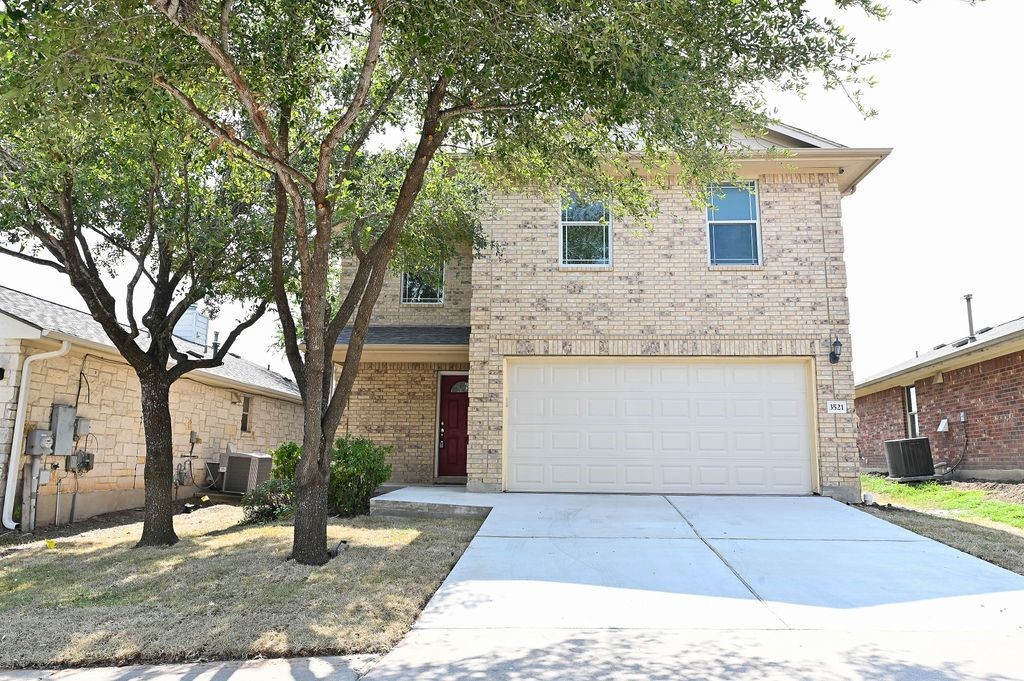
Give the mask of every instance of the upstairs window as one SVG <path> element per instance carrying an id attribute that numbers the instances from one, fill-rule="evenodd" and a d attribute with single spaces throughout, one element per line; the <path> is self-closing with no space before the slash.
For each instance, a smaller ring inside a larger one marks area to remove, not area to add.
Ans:
<path id="1" fill-rule="evenodd" d="M 401 302 L 405 304 L 443 304 L 443 286 L 444 270 L 443 266 L 439 266 L 435 271 L 407 272 L 402 274 L 401 285 Z"/>
<path id="2" fill-rule="evenodd" d="M 757 188 L 755 182 L 723 185 L 710 187 L 710 204 L 707 209 L 707 216 L 709 235 L 710 265 L 757 265 L 761 263 Z"/>
<path id="3" fill-rule="evenodd" d="M 560 222 L 560 264 L 566 266 L 607 266 L 611 264 L 611 218 L 609 206 L 605 201 L 586 202 L 573 194 L 563 203 Z"/>
<path id="4" fill-rule="evenodd" d="M 918 414 L 918 406 L 915 386 L 907 386 L 905 390 L 906 420 L 906 425 L 907 437 L 912 438 L 919 437 L 920 432 Z"/>

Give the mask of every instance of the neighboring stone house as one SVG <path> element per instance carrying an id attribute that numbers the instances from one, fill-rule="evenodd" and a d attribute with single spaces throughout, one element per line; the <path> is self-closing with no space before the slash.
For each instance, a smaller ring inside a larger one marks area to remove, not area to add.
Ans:
<path id="1" fill-rule="evenodd" d="M 928 352 L 859 382 L 856 386 L 856 409 L 860 418 L 858 440 L 862 469 L 866 471 L 886 471 L 884 441 L 909 437 L 928 437 L 934 461 L 958 466 L 954 472 L 957 477 L 1024 480 L 1024 317 L 993 327 L 984 328 L 952 343 L 940 345 Z"/>
<path id="2" fill-rule="evenodd" d="M 94 469 L 76 476 L 66 472 L 64 457 L 44 457 L 44 474 L 50 481 L 39 488 L 37 527 L 55 521 L 57 484 L 63 477 L 60 522 L 68 522 L 74 494 L 76 520 L 101 513 L 140 506 L 144 500 L 143 473 L 145 453 L 139 386 L 133 370 L 120 356 L 90 314 L 0 286 L 0 497 L 4 494 L 19 396 L 27 395 L 20 382 L 26 357 L 60 348 L 65 340 L 71 345 L 66 355 L 33 362 L 28 390 L 25 431 L 49 427 L 53 405 L 72 405 L 77 415 L 89 419 L 89 433 L 75 446 L 93 453 Z M 290 379 L 229 353 L 223 366 L 191 372 L 174 384 L 171 391 L 175 464 L 190 452 L 190 434 L 193 430 L 202 441 L 194 446 L 193 470 L 197 483 L 205 484 L 205 461 L 218 461 L 229 445 L 239 452 L 266 452 L 283 441 L 301 438 L 302 408 L 297 388 Z M 209 352 L 204 346 L 181 340 L 178 347 L 194 353 Z M 180 498 L 191 496 L 195 489 L 187 479 L 178 491 Z M 16 470 L 18 500 L 25 497 L 20 472 Z"/>
<path id="3" fill-rule="evenodd" d="M 500 253 L 456 258 L 444 265 L 442 285 L 418 272 L 395 275 L 380 296 L 342 430 L 394 445 L 393 481 L 411 483 L 464 482 L 470 491 L 644 492 L 673 493 L 824 494 L 847 500 L 860 499 L 854 415 L 842 412 L 853 400 L 840 201 L 888 154 L 888 149 L 851 149 L 791 127 L 778 126 L 736 155 L 741 185 L 716 188 L 714 210 L 697 209 L 677 177 L 656 192 L 661 211 L 648 231 L 581 199 L 560 208 L 558 199 L 528 191 L 495 197 L 497 215 L 484 223 L 489 239 L 502 245 Z M 335 360 L 343 362 L 349 330 L 339 340 Z M 838 338 L 845 348 L 830 362 L 831 344 Z"/>

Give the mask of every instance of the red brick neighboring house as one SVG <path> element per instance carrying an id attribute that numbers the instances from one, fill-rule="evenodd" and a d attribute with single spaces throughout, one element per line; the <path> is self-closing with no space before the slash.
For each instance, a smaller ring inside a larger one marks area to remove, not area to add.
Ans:
<path id="1" fill-rule="evenodd" d="M 857 383 L 855 387 L 855 405 L 859 420 L 858 444 L 862 471 L 885 471 L 884 440 L 913 436 L 929 437 L 934 461 L 955 464 L 964 456 L 955 476 L 991 479 L 1024 479 L 1024 317 L 995 327 L 980 330 L 974 337 L 939 346 L 925 354 Z M 947 420 L 948 430 L 938 431 L 943 418 Z"/>

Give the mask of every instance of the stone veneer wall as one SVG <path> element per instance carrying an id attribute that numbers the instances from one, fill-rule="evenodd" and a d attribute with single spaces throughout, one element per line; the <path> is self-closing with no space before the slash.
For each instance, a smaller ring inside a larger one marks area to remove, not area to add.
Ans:
<path id="1" fill-rule="evenodd" d="M 91 433 L 86 448 L 95 454 L 95 469 L 78 477 L 79 492 L 76 520 L 110 511 L 139 506 L 143 502 L 145 443 L 141 416 L 140 389 L 133 370 L 123 362 L 74 349 L 66 356 L 34 364 L 27 413 L 26 430 L 49 427 L 51 404 L 78 404 L 77 414 L 91 419 Z M 300 403 L 204 384 L 186 376 L 172 385 L 171 400 L 175 462 L 189 451 L 189 431 L 196 430 L 204 442 L 196 446 L 194 466 L 197 481 L 203 482 L 205 460 L 217 460 L 229 442 L 240 452 L 266 452 L 286 440 L 300 440 L 302 428 L 302 408 Z M 0 360 L 7 370 L 0 386 L 4 403 L 4 420 L 0 428 L 0 459 L 9 457 L 17 393 L 10 381 L 21 379 L 14 367 L 12 346 L 6 346 Z M 37 521 L 40 526 L 53 523 L 57 477 L 64 474 L 62 467 L 47 485 L 41 486 Z M 241 432 L 241 403 L 233 403 L 233 394 L 251 396 L 251 432 Z M 68 519 L 74 482 L 71 477 L 64 484 L 61 508 L 62 522 Z M 33 354 L 45 349 L 22 346 L 18 366 L 27 352 Z M 64 463 L 63 457 L 47 457 L 46 463 Z M 79 371 L 86 377 L 79 391 Z M 192 490 L 182 488 L 181 496 L 188 496 Z"/>
<path id="2" fill-rule="evenodd" d="M 439 371 L 468 371 L 468 365 L 456 363 L 366 363 L 361 366 L 350 399 L 348 408 L 339 428 L 339 435 L 346 434 L 368 437 L 381 444 L 394 446 L 394 451 L 388 462 L 392 465 L 392 483 L 429 483 L 435 478 L 435 445 L 437 414 L 437 386 Z"/>
<path id="3" fill-rule="evenodd" d="M 819 429 L 817 447 L 822 492 L 842 499 L 859 500 L 855 415 L 826 415 L 826 399 L 846 400 L 854 406 L 839 189 L 836 174 L 767 174 L 758 178 L 763 258 L 762 266 L 709 267 L 705 212 L 694 208 L 681 187 L 657 191 L 661 212 L 649 231 L 622 221 L 613 221 L 613 264 L 608 268 L 579 270 L 559 266 L 558 211 L 556 203 L 535 193 L 496 197 L 500 214 L 485 225 L 491 239 L 504 245 L 502 253 L 473 260 L 473 296 L 471 309 L 469 489 L 494 490 L 502 488 L 503 357 L 510 355 L 800 356 L 814 358 Z M 840 363 L 828 364 L 828 345 L 837 333 L 845 345 Z"/>

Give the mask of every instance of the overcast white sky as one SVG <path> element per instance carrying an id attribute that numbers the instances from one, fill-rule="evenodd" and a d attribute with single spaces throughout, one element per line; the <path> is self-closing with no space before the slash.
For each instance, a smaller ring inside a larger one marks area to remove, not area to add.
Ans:
<path id="1" fill-rule="evenodd" d="M 859 380 L 939 343 L 967 335 L 963 293 L 974 293 L 976 328 L 1024 316 L 1021 257 L 1024 253 L 1024 214 L 1012 199 L 1019 190 L 1014 165 L 1024 153 L 1024 137 L 1017 131 L 1021 118 L 1021 73 L 1024 69 L 1019 30 L 1024 23 L 1024 3 L 1020 0 L 989 0 L 972 7 L 960 0 L 924 0 L 918 6 L 904 0 L 891 0 L 894 16 L 882 23 L 849 15 L 848 27 L 866 49 L 891 51 L 892 59 L 874 68 L 880 82 L 868 95 L 868 103 L 880 112 L 876 118 L 864 121 L 842 94 L 810 93 L 805 99 L 781 98 L 777 104 L 781 120 L 849 146 L 894 147 L 894 151 L 843 204 L 855 374 Z M 84 303 L 61 275 L 4 257 L 0 261 L 0 284 L 83 309 Z M 282 355 L 271 349 L 276 323 L 269 316 L 241 336 L 235 350 L 247 358 L 286 371 Z M 210 329 L 226 331 L 232 323 L 214 321 Z M 230 320 L 232 310 L 224 309 L 221 319 Z"/>

